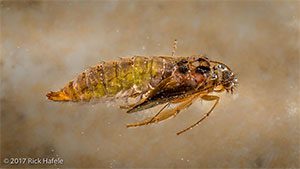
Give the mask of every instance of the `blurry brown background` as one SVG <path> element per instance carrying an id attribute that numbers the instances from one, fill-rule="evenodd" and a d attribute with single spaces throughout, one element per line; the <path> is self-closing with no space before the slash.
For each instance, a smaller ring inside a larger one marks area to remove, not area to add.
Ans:
<path id="1" fill-rule="evenodd" d="M 300 40 L 299 36 L 300 24 L 300 1 L 250 1 L 246 2 L 234 1 L 219 2 L 195 1 L 39 1 L 32 2 L 11 1 L 1 1 L 1 130 L 1 167 L 24 167 L 24 165 L 12 166 L 3 164 L 3 159 L 10 157 L 59 157 L 64 159 L 64 165 L 53 166 L 41 165 L 39 167 L 126 168 L 164 168 L 255 167 L 300 167 L 300 97 L 299 92 Z M 122 56 L 171 54 L 172 44 L 175 38 L 179 40 L 177 54 L 185 56 L 196 54 L 205 53 L 212 59 L 227 63 L 238 75 L 240 85 L 235 94 L 220 94 L 222 100 L 212 115 L 199 126 L 180 136 L 176 136 L 176 132 L 195 122 L 208 110 L 212 103 L 199 101 L 190 108 L 171 120 L 154 125 L 126 130 L 125 124 L 144 118 L 156 110 L 152 110 L 130 115 L 113 104 L 64 104 L 48 101 L 45 96 L 48 91 L 60 89 L 64 84 L 86 68 L 96 64 L 102 60 L 117 59 Z"/>

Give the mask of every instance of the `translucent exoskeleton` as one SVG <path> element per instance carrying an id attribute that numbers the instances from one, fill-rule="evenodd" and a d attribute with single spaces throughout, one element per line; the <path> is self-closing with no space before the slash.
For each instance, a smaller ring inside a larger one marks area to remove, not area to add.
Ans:
<path id="1" fill-rule="evenodd" d="M 120 107 L 127 110 L 127 113 L 141 112 L 143 110 L 151 108 L 159 105 L 163 105 L 160 111 L 155 115 L 140 122 L 126 125 L 129 127 L 136 127 L 159 122 L 177 115 L 180 111 L 189 107 L 192 103 L 198 99 L 209 101 L 214 101 L 212 108 L 199 120 L 185 129 L 177 133 L 178 135 L 192 128 L 208 117 L 219 102 L 219 97 L 213 93 L 227 91 L 232 93 L 238 83 L 235 75 L 228 66 L 223 63 L 216 61 L 209 60 L 205 55 L 181 56 L 175 56 L 175 50 L 177 47 L 177 42 L 175 39 L 172 55 L 168 56 L 140 56 L 126 57 L 116 61 L 102 62 L 86 70 L 60 90 L 56 92 L 49 92 L 47 96 L 49 100 L 64 102 L 81 102 L 100 101 L 106 99 L 121 99 L 125 100 L 126 105 L 121 105 Z M 166 108 L 172 104 L 176 104 L 175 108 Z M 134 104 L 130 102 L 129 100 L 134 100 Z"/>

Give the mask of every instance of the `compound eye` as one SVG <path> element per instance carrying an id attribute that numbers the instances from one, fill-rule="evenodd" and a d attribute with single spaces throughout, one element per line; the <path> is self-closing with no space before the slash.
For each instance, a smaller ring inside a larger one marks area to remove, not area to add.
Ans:
<path id="1" fill-rule="evenodd" d="M 203 66 L 200 66 L 196 67 L 195 73 L 196 72 L 197 73 L 204 74 L 210 72 L 210 67 Z"/>
<path id="2" fill-rule="evenodd" d="M 230 79 L 231 77 L 231 72 L 227 71 L 224 71 L 223 74 L 224 79 Z"/>

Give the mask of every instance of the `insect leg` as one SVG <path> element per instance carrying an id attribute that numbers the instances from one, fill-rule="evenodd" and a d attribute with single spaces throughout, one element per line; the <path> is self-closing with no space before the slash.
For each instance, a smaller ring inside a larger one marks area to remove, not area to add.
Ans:
<path id="1" fill-rule="evenodd" d="M 181 101 L 181 104 L 176 107 L 175 108 L 163 111 L 170 103 L 177 103 L 177 100 L 172 101 L 165 105 L 154 117 L 148 118 L 145 120 L 141 122 L 130 124 L 127 125 L 127 127 L 135 127 L 149 124 L 162 121 L 169 118 L 169 117 L 174 116 L 175 116 L 182 110 L 189 107 L 193 102 L 196 97 L 194 96 L 196 95 L 193 95 L 186 98 L 186 99 Z M 197 95 L 198 97 L 198 94 Z"/>
<path id="2" fill-rule="evenodd" d="M 175 56 L 175 54 L 177 47 L 177 39 L 175 39 L 173 45 L 172 57 L 173 56 Z"/>
<path id="3" fill-rule="evenodd" d="M 145 125 L 152 123 L 156 122 L 155 121 L 155 118 L 167 107 L 171 104 L 168 103 L 164 106 L 162 107 L 164 108 L 160 109 L 160 110 L 156 115 L 150 118 L 148 118 L 145 120 L 141 122 L 130 124 L 125 125 L 128 127 L 135 127 Z"/>
<path id="4" fill-rule="evenodd" d="M 223 88 L 219 90 L 214 90 L 214 92 L 222 92 L 226 89 Z"/>
<path id="5" fill-rule="evenodd" d="M 201 122 L 207 117 L 210 115 L 210 114 L 214 109 L 218 103 L 219 102 L 219 98 L 218 96 L 210 95 L 205 95 L 200 97 L 203 98 L 201 99 L 208 101 L 214 101 L 215 99 L 215 103 L 214 104 L 208 112 L 198 121 L 192 125 L 185 129 L 177 133 L 177 135 L 179 135 L 191 129 L 196 126 Z"/>

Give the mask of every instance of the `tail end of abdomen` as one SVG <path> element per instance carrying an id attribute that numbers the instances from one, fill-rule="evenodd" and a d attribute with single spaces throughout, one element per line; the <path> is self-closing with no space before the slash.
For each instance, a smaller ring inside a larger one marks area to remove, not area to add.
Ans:
<path id="1" fill-rule="evenodd" d="M 46 95 L 48 99 L 53 101 L 57 101 L 60 102 L 58 101 L 64 102 L 73 100 L 68 95 L 62 91 L 52 92 L 52 91 L 46 94 Z"/>

